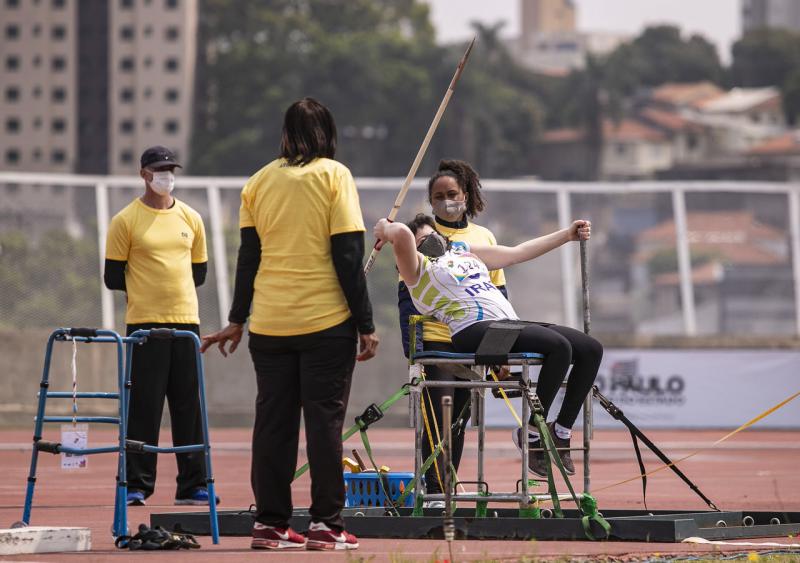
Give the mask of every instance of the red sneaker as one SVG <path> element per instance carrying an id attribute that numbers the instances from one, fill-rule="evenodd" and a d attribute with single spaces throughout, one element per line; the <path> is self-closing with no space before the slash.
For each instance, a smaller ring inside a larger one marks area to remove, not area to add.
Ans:
<path id="1" fill-rule="evenodd" d="M 252 549 L 270 549 L 274 550 L 287 549 L 302 549 L 306 547 L 306 538 L 288 527 L 284 528 L 278 527 L 268 526 L 258 523 L 253 526 L 251 546 Z"/>
<path id="2" fill-rule="evenodd" d="M 357 538 L 353 535 L 345 531 L 335 532 L 323 523 L 318 523 L 312 522 L 309 526 L 307 548 L 309 550 L 353 550 L 358 548 L 359 544 Z"/>

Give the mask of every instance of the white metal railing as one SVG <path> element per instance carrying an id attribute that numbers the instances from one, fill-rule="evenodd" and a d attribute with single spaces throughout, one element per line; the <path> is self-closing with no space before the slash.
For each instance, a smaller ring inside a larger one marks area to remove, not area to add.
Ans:
<path id="1" fill-rule="evenodd" d="M 500 180 L 484 179 L 481 184 L 489 192 L 551 193 L 556 197 L 558 222 L 563 229 L 572 221 L 571 196 L 578 194 L 619 194 L 660 193 L 671 194 L 673 214 L 676 230 L 676 244 L 684 334 L 690 337 L 697 334 L 695 303 L 691 274 L 691 257 L 687 228 L 685 196 L 690 192 L 725 192 L 779 194 L 786 196 L 793 279 L 795 332 L 800 336 L 800 185 L 791 183 L 718 181 L 622 182 L 579 183 L 575 182 L 544 182 L 532 180 Z M 215 259 L 215 279 L 221 327 L 225 325 L 230 304 L 230 286 L 220 200 L 220 190 L 240 190 L 248 178 L 242 177 L 195 177 L 185 176 L 178 179 L 180 189 L 205 190 L 208 199 L 210 240 Z M 0 172 L 0 184 L 39 184 L 73 186 L 95 186 L 100 276 L 104 266 L 104 248 L 110 213 L 108 190 L 142 186 L 142 179 L 137 176 L 103 176 Z M 573 290 L 576 278 L 575 263 L 565 246 L 561 251 L 562 298 L 565 324 L 577 327 L 579 318 L 576 294 Z M 360 191 L 398 191 L 403 178 L 374 178 L 365 177 L 355 179 Z M 115 324 L 112 294 L 104 286 L 101 290 L 102 322 L 104 327 L 113 328 Z M 413 190 L 423 190 L 426 184 L 418 178 L 410 185 Z"/>

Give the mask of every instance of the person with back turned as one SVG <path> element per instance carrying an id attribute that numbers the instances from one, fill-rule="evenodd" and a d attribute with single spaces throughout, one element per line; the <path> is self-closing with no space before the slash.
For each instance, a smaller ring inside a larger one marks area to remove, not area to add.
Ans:
<path id="1" fill-rule="evenodd" d="M 203 339 L 203 351 L 216 342 L 224 356 L 236 349 L 249 316 L 249 347 L 256 373 L 258 391 L 253 436 L 251 478 L 256 507 L 251 547 L 257 549 L 347 550 L 358 548 L 358 539 L 345 531 L 341 512 L 345 502 L 341 436 L 355 361 L 373 358 L 377 345 L 363 267 L 365 229 L 355 183 L 349 170 L 334 159 L 336 148 L 336 127 L 329 109 L 310 97 L 291 104 L 285 114 L 279 157 L 254 174 L 242 189 L 240 215 L 241 242 L 228 327 Z M 291 486 L 297 462 L 301 409 L 304 418 L 311 483 L 310 523 L 307 539 L 288 527 L 293 512 Z"/>

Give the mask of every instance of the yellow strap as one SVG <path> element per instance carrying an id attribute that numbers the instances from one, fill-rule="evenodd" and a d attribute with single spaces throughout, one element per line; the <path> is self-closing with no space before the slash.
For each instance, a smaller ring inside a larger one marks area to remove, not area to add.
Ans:
<path id="1" fill-rule="evenodd" d="M 436 435 L 436 445 L 434 445 L 433 438 L 427 415 L 427 411 L 422 397 L 420 398 L 423 417 L 431 450 L 433 452 L 442 440 L 434 412 L 433 404 L 429 389 L 426 387 L 427 396 L 431 411 Z M 444 485 L 442 481 L 442 477 L 438 467 L 438 456 L 434 460 L 434 465 L 438 482 L 442 491 L 444 491 Z M 453 467 L 453 475 L 455 482 L 458 482 L 458 475 Z M 420 373 L 423 380 L 426 380 L 424 366 Z M 465 490 L 463 486 L 459 484 L 462 492 Z"/>
<path id="2" fill-rule="evenodd" d="M 421 395 L 420 400 L 420 404 L 422 411 L 423 419 L 428 439 L 432 453 L 435 449 L 432 433 L 429 422 L 425 404 L 425 400 Z M 437 458 L 434 458 L 434 464 L 436 475 L 442 490 L 444 490 L 444 487 L 438 467 L 438 462 Z"/>
<path id="3" fill-rule="evenodd" d="M 523 423 L 506 394 L 504 388 L 500 387 L 499 391 L 506 405 L 512 414 L 520 428 L 523 428 Z M 493 370 L 488 370 L 495 382 L 499 382 Z"/>
<path id="4" fill-rule="evenodd" d="M 743 430 L 748 428 L 787 404 L 799 396 L 800 396 L 800 390 L 788 398 L 770 408 L 721 438 L 706 448 L 702 448 L 687 455 L 669 464 L 666 464 L 650 471 L 601 488 L 594 491 L 595 494 L 602 491 L 633 481 L 649 476 L 686 460 L 706 450 L 714 447 Z"/>

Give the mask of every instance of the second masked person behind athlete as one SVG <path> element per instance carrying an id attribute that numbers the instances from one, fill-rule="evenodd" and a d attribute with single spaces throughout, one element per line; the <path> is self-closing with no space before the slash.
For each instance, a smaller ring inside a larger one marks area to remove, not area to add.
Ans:
<path id="1" fill-rule="evenodd" d="M 479 176 L 469 163 L 459 160 L 441 160 L 437 171 L 428 181 L 428 199 L 435 217 L 433 222 L 428 215 L 418 214 L 412 222 L 417 228 L 427 224 L 452 241 L 481 245 L 497 245 L 496 238 L 490 230 L 471 221 L 485 208 Z M 469 418 L 470 389 L 430 388 L 425 390 L 426 414 L 433 410 L 435 420 L 427 420 L 428 428 L 442 428 L 441 398 L 447 394 L 453 398 L 454 419 L 461 412 L 466 413 L 458 430 L 453 433 L 452 460 L 454 468 L 458 470 L 464 443 L 464 429 Z M 425 350 L 454 352 L 449 327 L 439 322 L 426 322 L 423 327 L 422 342 Z M 404 351 L 407 357 L 409 353 L 409 316 L 419 314 L 413 304 L 405 283 L 401 278 L 398 288 L 398 302 L 400 322 Z M 459 366 L 442 366 L 425 366 L 426 379 L 440 381 L 451 381 L 459 378 Z M 441 455 L 426 473 L 426 488 L 428 493 L 442 493 L 443 478 Z M 501 269 L 490 272 L 490 280 L 508 298 L 504 273 Z M 422 459 L 428 459 L 432 450 L 427 436 L 423 441 Z M 440 501 L 433 501 L 431 507 L 437 507 Z"/>

